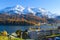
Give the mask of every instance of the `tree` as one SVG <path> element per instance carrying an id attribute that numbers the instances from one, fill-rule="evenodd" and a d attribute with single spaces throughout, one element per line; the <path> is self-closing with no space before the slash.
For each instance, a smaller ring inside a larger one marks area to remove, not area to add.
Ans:
<path id="1" fill-rule="evenodd" d="M 7 36 L 8 35 L 7 31 L 3 31 L 2 34 L 3 36 Z"/>
<path id="2" fill-rule="evenodd" d="M 18 38 L 19 37 L 20 39 L 21 35 L 21 30 L 17 30 L 16 33 Z"/>
<path id="3" fill-rule="evenodd" d="M 23 39 L 27 39 L 31 37 L 28 36 L 28 32 L 27 31 L 29 30 L 25 30 L 24 32 L 23 30 L 22 37 Z"/>

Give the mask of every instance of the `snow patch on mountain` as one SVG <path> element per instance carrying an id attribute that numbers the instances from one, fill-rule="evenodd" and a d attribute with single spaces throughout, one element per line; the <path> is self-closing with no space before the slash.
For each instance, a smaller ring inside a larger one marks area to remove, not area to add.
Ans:
<path id="1" fill-rule="evenodd" d="M 38 17 L 44 16 L 48 16 L 49 18 L 54 17 L 55 17 L 55 14 L 54 14 L 47 10 L 43 8 L 33 8 L 29 7 L 25 8 L 24 7 L 20 5 L 15 5 L 17 6 L 9 7 L 8 7 L 4 9 L 1 11 L 0 12 L 4 12 L 2 13 L 6 12 L 10 14 L 22 14 L 20 13 L 24 14 L 28 14 L 31 13 L 35 16 L 40 16 Z"/>
<path id="2" fill-rule="evenodd" d="M 22 7 L 24 6 L 18 5 L 14 7 L 10 10 L 15 10 L 23 12 L 23 10 L 26 8 Z"/>

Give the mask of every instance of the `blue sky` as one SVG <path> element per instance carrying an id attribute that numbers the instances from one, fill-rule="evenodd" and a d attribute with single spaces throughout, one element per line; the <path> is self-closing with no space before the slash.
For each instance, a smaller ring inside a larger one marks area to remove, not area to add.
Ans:
<path id="1" fill-rule="evenodd" d="M 46 8 L 45 9 L 50 11 L 54 13 L 58 13 L 59 16 L 60 14 L 60 0 L 0 0 L 0 10 L 7 7 L 11 7 L 17 5 L 22 5 L 24 7 L 33 7 L 40 8 L 38 7 L 42 8 Z"/>

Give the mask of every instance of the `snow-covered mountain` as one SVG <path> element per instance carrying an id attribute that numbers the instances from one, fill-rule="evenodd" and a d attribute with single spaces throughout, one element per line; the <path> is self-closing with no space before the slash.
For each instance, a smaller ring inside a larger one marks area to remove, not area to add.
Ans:
<path id="1" fill-rule="evenodd" d="M 22 13 L 24 9 L 22 6 L 18 5 L 12 7 L 8 7 L 6 8 L 1 10 L 0 12 L 4 13 L 15 14 L 15 13 L 18 14 Z"/>
<path id="2" fill-rule="evenodd" d="M 17 5 L 12 7 L 8 7 L 6 8 L 1 10 L 0 13 L 4 13 L 13 14 L 30 14 L 31 13 L 35 16 L 41 17 L 46 16 L 50 17 L 48 18 L 55 17 L 55 14 L 52 13 L 43 8 L 32 8 L 28 7 L 24 8 L 24 7 L 20 5 Z"/>

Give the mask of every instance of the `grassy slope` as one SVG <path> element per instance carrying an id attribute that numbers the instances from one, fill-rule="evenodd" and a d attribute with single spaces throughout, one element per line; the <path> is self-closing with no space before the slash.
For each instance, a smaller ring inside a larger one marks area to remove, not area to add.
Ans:
<path id="1" fill-rule="evenodd" d="M 6 36 L 0 36 L 0 40 L 23 40 L 25 39 L 17 38 L 11 38 L 11 39 Z"/>

